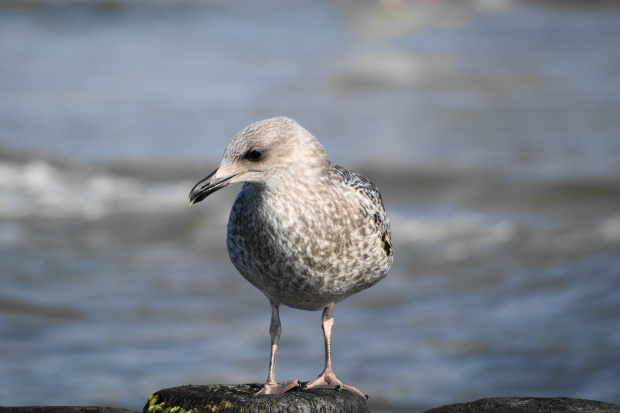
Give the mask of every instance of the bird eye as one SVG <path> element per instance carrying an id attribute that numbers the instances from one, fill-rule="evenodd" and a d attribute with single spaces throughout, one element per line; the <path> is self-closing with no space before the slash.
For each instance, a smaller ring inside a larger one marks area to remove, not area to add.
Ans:
<path id="1" fill-rule="evenodd" d="M 262 155 L 262 152 L 258 149 L 253 149 L 248 152 L 247 157 L 250 161 L 254 161 L 255 162 L 261 159 Z"/>

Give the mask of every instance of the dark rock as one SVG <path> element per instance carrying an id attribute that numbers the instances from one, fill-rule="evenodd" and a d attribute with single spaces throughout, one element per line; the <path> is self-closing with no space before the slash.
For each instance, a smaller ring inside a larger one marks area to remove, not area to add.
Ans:
<path id="1" fill-rule="evenodd" d="M 559 397 L 555 398 L 511 397 L 502 397 L 500 398 L 488 398 L 466 403 L 462 403 L 442 406 L 425 411 L 424 413 L 561 413 L 565 412 L 570 413 L 620 413 L 620 407 L 613 404 L 599 401 Z"/>
<path id="2" fill-rule="evenodd" d="M 237 384 L 233 385 L 190 385 L 160 390 L 149 397 L 143 409 L 143 413 L 235 413 L 239 412 L 248 413 L 274 413 L 278 412 L 287 413 L 309 413 L 313 412 L 336 413 L 368 413 L 366 400 L 355 394 L 347 391 L 337 391 L 333 389 L 314 389 L 301 391 L 293 390 L 283 394 L 253 396 L 262 386 L 258 384 Z"/>
<path id="3" fill-rule="evenodd" d="M 30 406 L 8 407 L 4 407 L 0 406 L 0 413 L 138 413 L 136 411 L 118 408 L 87 406 Z"/>

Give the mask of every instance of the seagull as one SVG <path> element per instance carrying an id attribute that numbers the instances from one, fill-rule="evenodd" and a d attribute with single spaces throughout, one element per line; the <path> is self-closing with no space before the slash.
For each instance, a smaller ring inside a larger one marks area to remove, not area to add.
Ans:
<path id="1" fill-rule="evenodd" d="M 276 354 L 281 330 L 279 311 L 280 304 L 307 311 L 322 311 L 322 327 L 325 345 L 325 368 L 317 379 L 306 384 L 303 389 L 322 388 L 346 389 L 367 399 L 366 395 L 358 389 L 339 380 L 332 370 L 331 337 L 335 304 L 356 293 L 372 286 L 386 276 L 393 262 L 393 253 L 389 222 L 379 190 L 366 178 L 329 161 L 323 147 L 315 137 L 291 118 L 276 117 L 253 123 L 236 134 L 228 144 L 219 167 L 193 187 L 189 195 L 189 205 L 200 202 L 213 193 L 235 183 L 243 184 L 231 209 L 227 229 L 227 246 L 230 259 L 240 274 L 267 297 L 271 306 L 271 351 L 267 380 L 257 395 L 283 393 L 301 385 L 297 379 L 278 383 L 275 379 Z"/>

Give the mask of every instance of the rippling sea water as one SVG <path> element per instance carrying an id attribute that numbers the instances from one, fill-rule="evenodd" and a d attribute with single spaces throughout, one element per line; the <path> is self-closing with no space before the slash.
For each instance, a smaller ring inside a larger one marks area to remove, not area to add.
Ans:
<path id="1" fill-rule="evenodd" d="M 108 405 L 140 410 L 147 396 L 162 388 L 186 384 L 261 382 L 267 370 L 269 307 L 266 299 L 235 272 L 225 250 L 225 225 L 236 191 L 232 187 L 189 209 L 185 203 L 191 186 L 215 168 L 231 135 L 254 120 L 277 115 L 292 116 L 319 138 L 333 161 L 365 174 L 380 187 L 392 222 L 396 261 L 386 280 L 336 306 L 333 366 L 340 378 L 368 392 L 372 411 L 418 411 L 443 404 L 496 396 L 568 396 L 620 403 L 620 116 L 620 52 L 620 11 L 615 7 L 591 8 L 511 1 L 407 2 L 393 9 L 376 2 L 270 2 L 141 3 L 50 2 L 34 7 L 0 7 L 0 405 Z M 323 350 L 319 313 L 284 309 L 277 378 L 311 380 L 322 370 Z"/>

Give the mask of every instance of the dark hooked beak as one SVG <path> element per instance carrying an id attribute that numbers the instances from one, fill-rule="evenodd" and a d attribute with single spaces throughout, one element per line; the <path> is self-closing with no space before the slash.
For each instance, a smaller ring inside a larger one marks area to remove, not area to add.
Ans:
<path id="1" fill-rule="evenodd" d="M 233 178 L 236 175 L 232 175 L 224 178 L 219 178 L 215 179 L 214 176 L 218 170 L 215 171 L 195 185 L 190 192 L 189 197 L 189 206 L 202 201 L 209 195 L 218 190 L 229 185 L 230 184 L 229 180 Z"/>

